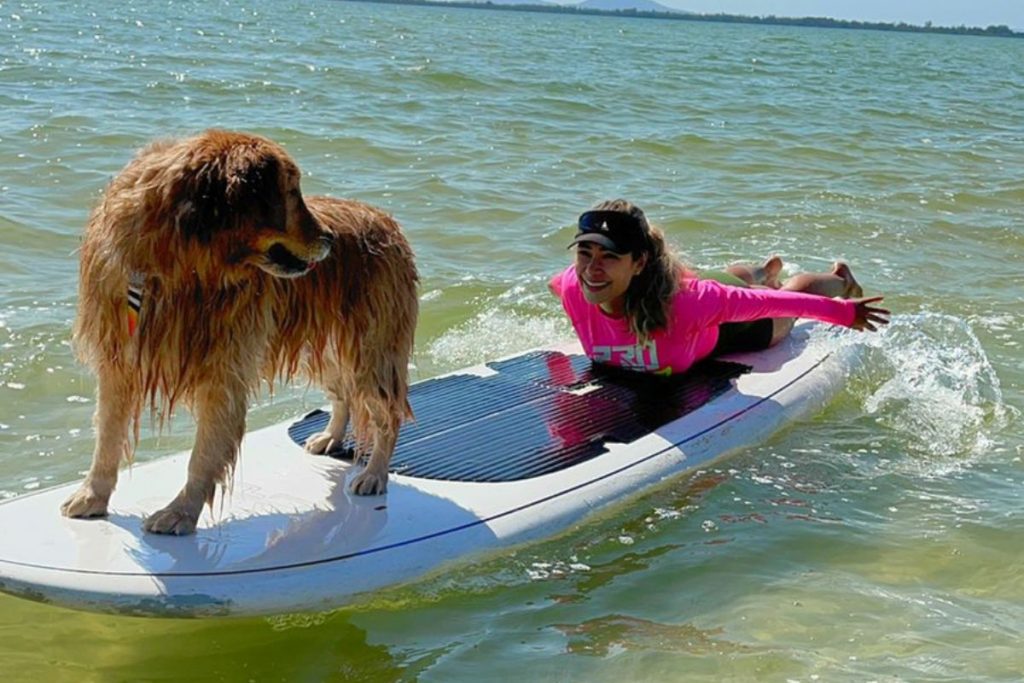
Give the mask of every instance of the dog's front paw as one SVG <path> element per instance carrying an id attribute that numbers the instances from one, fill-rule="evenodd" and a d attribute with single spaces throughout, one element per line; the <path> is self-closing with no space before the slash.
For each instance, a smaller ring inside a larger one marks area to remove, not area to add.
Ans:
<path id="1" fill-rule="evenodd" d="M 364 496 L 379 495 L 385 493 L 387 486 L 388 474 L 386 470 L 382 473 L 376 472 L 368 468 L 353 479 L 350 488 L 351 492 L 357 495 Z"/>
<path id="2" fill-rule="evenodd" d="M 310 436 L 307 440 L 304 446 L 305 451 L 312 454 L 327 454 L 337 450 L 339 451 L 343 449 L 343 442 L 335 440 L 329 432 L 324 432 Z"/>
<path id="3" fill-rule="evenodd" d="M 87 481 L 60 506 L 61 513 L 65 516 L 75 518 L 81 518 L 102 517 L 107 515 L 110 493 L 103 494 L 96 491 L 94 487 Z"/>
<path id="4" fill-rule="evenodd" d="M 188 535 L 194 533 L 198 517 L 198 513 L 193 514 L 183 506 L 175 502 L 145 518 L 143 525 L 144 530 L 151 533 L 173 535 Z"/>

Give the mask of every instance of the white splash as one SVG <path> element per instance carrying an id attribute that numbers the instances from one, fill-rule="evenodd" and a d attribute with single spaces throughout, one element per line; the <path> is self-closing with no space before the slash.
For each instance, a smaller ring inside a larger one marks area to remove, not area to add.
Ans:
<path id="1" fill-rule="evenodd" d="M 897 316 L 884 334 L 871 336 L 867 341 L 872 353 L 868 366 L 872 373 L 887 376 L 885 381 L 866 397 L 864 408 L 869 414 L 876 415 L 879 423 L 893 430 L 906 440 L 908 449 L 938 456 L 977 455 L 992 447 L 991 435 L 1006 424 L 1009 409 L 1004 402 L 999 380 L 979 340 L 967 322 L 954 316 L 926 312 L 907 316 Z"/>
<path id="2" fill-rule="evenodd" d="M 563 319 L 558 317 L 545 317 L 526 315 L 499 308 L 493 308 L 484 311 L 461 325 L 451 328 L 429 346 L 428 352 L 438 366 L 444 368 L 457 368 L 480 363 L 533 348 L 554 345 L 570 339 L 571 332 Z"/>

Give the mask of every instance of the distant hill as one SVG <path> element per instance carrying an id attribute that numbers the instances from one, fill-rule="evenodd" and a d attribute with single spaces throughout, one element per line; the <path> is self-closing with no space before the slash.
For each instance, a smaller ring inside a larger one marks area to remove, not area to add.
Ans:
<path id="1" fill-rule="evenodd" d="M 554 7 L 574 7 L 582 9 L 608 11 L 613 12 L 627 10 L 632 10 L 652 12 L 670 12 L 683 14 L 687 13 L 661 4 L 653 0 L 584 0 L 580 2 L 574 2 L 570 0 L 470 0 L 468 1 L 499 6 L 522 5 L 550 5 Z"/>
<path id="2" fill-rule="evenodd" d="M 547 0 L 476 0 L 481 3 L 489 3 L 493 5 L 521 5 L 525 4 L 548 5 L 553 5 L 558 4 Z"/>
<path id="3" fill-rule="evenodd" d="M 640 11 L 681 13 L 680 11 L 669 7 L 653 0 L 585 0 L 575 5 L 580 8 L 610 11 L 617 11 L 634 9 Z"/>
<path id="4" fill-rule="evenodd" d="M 350 0 L 375 3 L 418 6 L 453 7 L 487 10 L 583 14 L 591 15 L 724 23 L 883 31 L 948 34 L 1024 39 L 1024 31 L 1014 31 L 1006 25 L 991 25 L 987 27 L 947 26 L 933 26 L 930 21 L 922 27 L 904 23 L 867 22 L 819 17 L 788 17 L 698 13 L 673 9 L 650 0 L 586 0 L 579 4 L 570 4 L 570 0 Z"/>

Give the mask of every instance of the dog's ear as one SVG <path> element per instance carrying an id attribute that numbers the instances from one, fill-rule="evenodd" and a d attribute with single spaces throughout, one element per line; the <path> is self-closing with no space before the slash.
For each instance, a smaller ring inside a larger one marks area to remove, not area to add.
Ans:
<path id="1" fill-rule="evenodd" d="M 223 229 L 231 213 L 231 208 L 228 198 L 228 188 L 229 182 L 220 159 L 207 159 L 186 170 L 174 191 L 176 229 L 183 237 L 197 240 L 202 243 L 208 243 L 215 233 Z"/>
<path id="2" fill-rule="evenodd" d="M 282 194 L 280 161 L 272 154 L 244 145 L 237 145 L 222 156 L 197 160 L 193 167 L 187 170 L 175 191 L 176 226 L 180 235 L 208 244 L 215 234 L 244 224 L 259 228 L 284 229 L 286 218 L 286 205 Z"/>
<path id="3" fill-rule="evenodd" d="M 283 174 L 280 160 L 275 155 L 268 153 L 255 154 L 252 150 L 239 148 L 231 152 L 225 162 L 227 182 L 226 193 L 227 203 L 231 208 L 234 220 L 262 228 L 284 230 L 286 226 L 286 201 L 282 194 L 288 188 L 282 188 Z"/>

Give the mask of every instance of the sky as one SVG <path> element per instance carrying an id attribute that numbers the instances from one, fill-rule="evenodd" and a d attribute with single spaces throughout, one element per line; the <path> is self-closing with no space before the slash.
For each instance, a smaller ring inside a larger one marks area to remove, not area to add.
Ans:
<path id="1" fill-rule="evenodd" d="M 896 23 L 901 21 L 922 26 L 927 20 L 938 26 L 959 26 L 986 27 L 990 25 L 1006 25 L 1015 30 L 1024 30 L 1024 0 L 657 0 L 663 4 L 676 9 L 702 13 L 720 13 L 750 15 L 769 15 L 799 17 L 812 16 L 865 21 Z"/>

